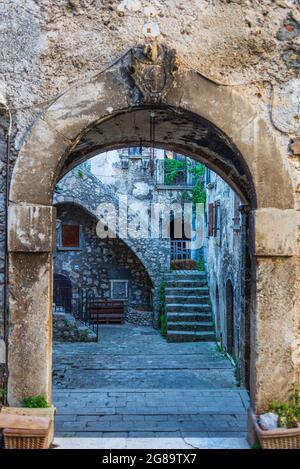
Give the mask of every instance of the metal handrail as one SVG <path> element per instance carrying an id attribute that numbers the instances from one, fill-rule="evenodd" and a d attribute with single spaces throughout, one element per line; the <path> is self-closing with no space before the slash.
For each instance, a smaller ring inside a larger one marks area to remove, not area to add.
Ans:
<path id="1" fill-rule="evenodd" d="M 89 289 L 85 289 L 76 285 L 75 286 L 73 283 L 67 286 L 62 286 L 58 288 L 59 293 L 59 297 L 58 299 L 60 304 L 55 305 L 63 308 L 65 312 L 72 314 L 76 320 L 78 320 L 85 325 L 96 334 L 97 342 L 99 338 L 99 333 L 98 322 L 92 321 L 91 320 L 89 312 L 89 306 L 91 305 L 95 298 L 94 292 Z"/>
<path id="2" fill-rule="evenodd" d="M 171 251 L 170 249 L 171 255 L 171 259 L 173 260 L 190 259 L 191 257 L 191 249 L 186 246 L 190 244 L 190 241 L 184 240 L 171 240 Z"/>

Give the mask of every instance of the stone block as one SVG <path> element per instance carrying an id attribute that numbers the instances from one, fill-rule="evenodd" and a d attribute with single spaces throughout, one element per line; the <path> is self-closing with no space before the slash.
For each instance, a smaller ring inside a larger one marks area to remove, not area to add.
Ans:
<path id="1" fill-rule="evenodd" d="M 0 339 L 0 363 L 5 363 L 5 349 L 6 351 L 5 343 L 3 339 Z"/>
<path id="2" fill-rule="evenodd" d="M 9 252 L 52 252 L 55 245 L 55 230 L 54 232 L 55 223 L 56 209 L 50 206 L 32 205 L 10 205 L 8 215 L 8 246 Z"/>
<path id="3" fill-rule="evenodd" d="M 282 210 L 274 208 L 268 208 L 266 209 L 259 209 L 251 213 L 251 222 L 252 228 L 255 233 L 255 239 L 252 245 L 252 251 L 255 256 L 272 256 L 287 257 L 296 255 L 297 251 L 297 212 L 292 209 Z"/>

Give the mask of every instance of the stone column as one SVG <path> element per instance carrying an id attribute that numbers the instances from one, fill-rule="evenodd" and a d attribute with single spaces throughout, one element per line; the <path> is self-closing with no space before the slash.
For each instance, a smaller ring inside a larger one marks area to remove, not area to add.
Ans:
<path id="1" fill-rule="evenodd" d="M 252 283 L 251 325 L 251 356 L 250 379 L 251 402 L 253 409 L 258 412 L 265 411 L 273 399 L 286 401 L 291 395 L 294 379 L 293 348 L 295 339 L 294 334 L 294 324 L 296 311 L 295 296 L 297 273 L 297 216 L 295 210 L 266 209 L 259 209 L 251 213 L 251 227 L 253 243 L 251 247 L 254 264 Z"/>
<path id="2" fill-rule="evenodd" d="M 9 319 L 10 325 L 8 351 L 9 372 L 8 385 L 8 401 L 10 405 L 19 405 L 25 396 L 44 395 L 50 403 L 51 399 L 52 338 L 52 299 L 53 265 L 52 254 L 54 243 L 55 209 L 49 206 L 25 205 L 10 205 L 9 210 L 8 234 L 9 238 L 10 289 L 9 293 L 10 303 Z"/>

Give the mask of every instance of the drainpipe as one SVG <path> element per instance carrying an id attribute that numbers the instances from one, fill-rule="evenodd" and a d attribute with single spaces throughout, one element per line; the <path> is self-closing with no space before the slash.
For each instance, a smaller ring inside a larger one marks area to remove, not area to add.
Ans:
<path id="1" fill-rule="evenodd" d="M 0 95 L 0 104 L 2 104 L 6 111 L 8 115 L 9 119 L 9 125 L 6 138 L 6 158 L 5 164 L 6 168 L 5 181 L 5 209 L 4 232 L 4 250 L 5 248 L 4 257 L 4 288 L 3 297 L 4 309 L 3 313 L 4 331 L 5 353 L 5 366 L 4 377 L 7 386 L 8 374 L 8 346 L 9 326 L 8 322 L 9 318 L 9 300 L 8 296 L 9 280 L 9 269 L 8 246 L 8 211 L 9 199 L 10 177 L 10 150 L 11 140 L 12 122 L 12 118 L 10 110 L 6 103 L 6 100 L 2 98 L 2 101 Z M 4 398 L 4 402 L 7 406 L 7 397 L 6 392 Z"/>

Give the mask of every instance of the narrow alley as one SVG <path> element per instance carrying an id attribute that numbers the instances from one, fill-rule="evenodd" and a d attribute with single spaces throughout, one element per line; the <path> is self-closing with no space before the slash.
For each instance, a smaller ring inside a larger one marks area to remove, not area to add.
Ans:
<path id="1" fill-rule="evenodd" d="M 246 410 L 249 404 L 247 392 L 237 386 L 233 367 L 230 360 L 216 349 L 215 343 L 211 342 L 168 343 L 157 330 L 147 327 L 135 327 L 124 325 L 107 325 L 100 328 L 101 340 L 97 343 L 76 343 L 70 344 L 58 343 L 54 344 L 53 375 L 53 401 L 58 410 L 56 421 L 56 436 L 114 437 L 244 437 L 246 433 Z"/>

